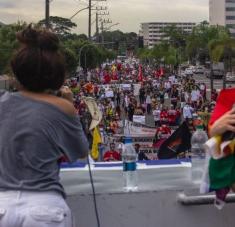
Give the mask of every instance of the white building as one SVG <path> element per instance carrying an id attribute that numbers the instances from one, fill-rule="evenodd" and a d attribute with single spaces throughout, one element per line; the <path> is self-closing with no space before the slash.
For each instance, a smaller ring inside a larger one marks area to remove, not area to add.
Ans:
<path id="1" fill-rule="evenodd" d="M 187 22 L 183 23 L 163 22 L 152 22 L 150 23 L 141 23 L 141 26 L 140 35 L 143 36 L 144 44 L 145 47 L 147 47 L 151 48 L 156 44 L 160 43 L 163 39 L 167 39 L 167 37 L 165 37 L 164 29 L 171 26 L 175 26 L 179 29 L 183 31 L 181 32 L 191 33 L 193 28 L 196 24 L 197 23 L 193 23 Z"/>
<path id="2" fill-rule="evenodd" d="M 233 37 L 234 35 L 235 37 L 235 0 L 209 0 L 209 19 L 210 25 L 218 25 L 227 26 L 229 29 Z"/>

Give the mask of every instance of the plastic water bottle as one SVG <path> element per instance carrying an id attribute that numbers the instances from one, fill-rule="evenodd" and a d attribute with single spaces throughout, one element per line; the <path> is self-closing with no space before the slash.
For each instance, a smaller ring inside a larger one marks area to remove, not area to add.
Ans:
<path id="1" fill-rule="evenodd" d="M 123 166 L 123 170 L 124 186 L 124 190 L 128 192 L 129 191 L 135 191 L 138 189 L 137 184 L 137 163 L 136 165 L 137 159 L 137 154 L 133 146 L 131 138 L 125 138 L 124 146 L 122 154 Z"/>
<path id="2" fill-rule="evenodd" d="M 205 159 L 206 155 L 204 147 L 205 142 L 208 140 L 208 137 L 206 133 L 203 129 L 203 127 L 202 125 L 198 125 L 197 127 L 196 125 L 196 130 L 193 134 L 191 140 L 191 159 L 192 163 L 191 172 L 191 176 L 192 182 L 196 184 L 200 184 L 202 180 L 203 173 L 205 164 Z"/>

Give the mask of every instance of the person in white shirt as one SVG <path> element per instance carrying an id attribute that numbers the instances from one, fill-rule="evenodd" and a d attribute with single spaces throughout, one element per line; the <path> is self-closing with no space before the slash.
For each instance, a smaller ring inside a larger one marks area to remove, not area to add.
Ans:
<path id="1" fill-rule="evenodd" d="M 124 106 L 126 113 L 129 105 L 129 103 L 130 101 L 128 95 L 126 94 L 124 98 Z"/>
<path id="2" fill-rule="evenodd" d="M 160 126 L 160 115 L 161 111 L 159 107 L 160 106 L 156 106 L 156 107 L 153 112 L 154 119 L 155 123 L 155 126 Z"/>
<path id="3" fill-rule="evenodd" d="M 169 92 L 171 91 L 171 82 L 170 81 L 166 81 L 164 85 L 164 87 L 168 93 Z"/>
<path id="4" fill-rule="evenodd" d="M 151 111 L 151 104 L 152 102 L 150 94 L 147 94 L 146 98 L 147 112 L 149 115 Z"/>
<path id="5" fill-rule="evenodd" d="M 206 87 L 205 83 L 200 83 L 200 91 L 202 96 L 205 101 L 206 99 Z"/>
<path id="6" fill-rule="evenodd" d="M 188 102 L 183 108 L 183 116 L 186 121 L 190 120 L 191 118 L 192 120 L 194 109 L 192 108 L 193 107 L 189 105 L 189 104 Z"/>
<path id="7" fill-rule="evenodd" d="M 195 88 L 196 89 L 192 90 L 191 95 L 191 101 L 193 105 L 193 107 L 197 107 L 197 103 L 198 103 L 200 96 L 201 98 L 200 90 Z"/>

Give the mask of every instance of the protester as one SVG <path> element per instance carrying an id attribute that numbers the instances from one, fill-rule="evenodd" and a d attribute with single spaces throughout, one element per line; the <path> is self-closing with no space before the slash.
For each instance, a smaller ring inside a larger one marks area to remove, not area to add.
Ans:
<path id="1" fill-rule="evenodd" d="M 103 155 L 103 160 L 108 162 L 111 161 L 121 161 L 121 156 L 119 152 L 115 150 L 115 145 L 116 144 L 112 143 L 110 145 L 110 150 L 105 152 L 104 157 Z"/>
<path id="2" fill-rule="evenodd" d="M 135 144 L 135 150 L 138 155 L 138 160 L 141 161 L 145 160 L 149 160 L 149 159 L 143 151 L 140 151 L 140 144 Z"/>
<path id="3" fill-rule="evenodd" d="M 89 127 L 90 117 L 86 108 L 82 104 L 82 110 L 81 112 L 79 102 L 83 102 L 81 98 L 83 95 L 95 97 L 98 105 L 102 113 L 102 119 L 100 126 L 104 132 L 104 136 L 109 136 L 109 138 L 115 138 L 116 135 L 123 134 L 125 126 L 123 122 L 128 121 L 128 125 L 132 124 L 135 127 L 154 127 L 158 128 L 165 125 L 173 131 L 186 120 L 193 130 L 193 113 L 203 116 L 205 111 L 203 107 L 208 101 L 206 95 L 206 87 L 204 83 L 198 83 L 191 77 L 182 78 L 177 74 L 169 72 L 161 66 L 157 65 L 141 64 L 138 59 L 132 58 L 128 58 L 121 62 L 117 60 L 103 64 L 95 70 L 90 70 L 90 81 L 86 80 L 82 83 L 77 84 L 77 88 L 73 88 L 74 92 L 74 96 L 75 104 L 82 119 L 84 127 L 88 137 L 91 138 Z M 211 102 L 208 107 L 209 113 L 213 108 L 213 102 Z M 84 78 L 86 78 L 86 73 L 84 69 Z M 165 137 L 170 136 L 167 133 Z"/>
<path id="4" fill-rule="evenodd" d="M 65 195 L 64 189 L 59 181 L 59 164 L 61 159 L 65 159 L 70 162 L 86 157 L 88 150 L 88 145 L 87 140 L 83 132 L 81 124 L 73 104 L 73 97 L 71 91 L 66 87 L 61 88 L 65 80 L 65 65 L 64 60 L 59 51 L 59 40 L 55 34 L 45 30 L 35 30 L 30 26 L 21 32 L 17 33 L 17 38 L 20 44 L 20 48 L 13 57 L 11 64 L 12 70 L 18 83 L 18 93 L 0 92 L 0 118 L 1 116 L 0 129 L 1 140 L 0 147 L 0 197 L 1 211 L 0 226 L 8 227 L 12 226 L 17 227 L 47 227 L 51 226 L 64 227 L 72 227 L 72 222 L 71 213 L 64 199 Z M 59 89 L 63 98 L 57 97 L 53 95 Z"/>

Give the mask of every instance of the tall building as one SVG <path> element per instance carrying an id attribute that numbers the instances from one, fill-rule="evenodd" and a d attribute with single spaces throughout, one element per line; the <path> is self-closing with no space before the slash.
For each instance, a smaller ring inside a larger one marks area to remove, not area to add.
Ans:
<path id="1" fill-rule="evenodd" d="M 167 39 L 169 38 L 167 37 L 165 37 L 164 29 L 171 26 L 175 26 L 180 30 L 182 30 L 182 32 L 191 33 L 193 28 L 196 24 L 196 23 L 185 22 L 185 23 L 164 22 L 163 22 L 153 22 L 149 23 L 141 23 L 141 29 L 139 35 L 143 37 L 144 46 L 147 47 L 151 48 L 155 45 L 160 43 L 162 40 Z"/>
<path id="2" fill-rule="evenodd" d="M 233 37 L 234 35 L 235 37 L 235 0 L 209 0 L 209 19 L 210 25 L 218 25 L 227 26 L 229 29 Z"/>

